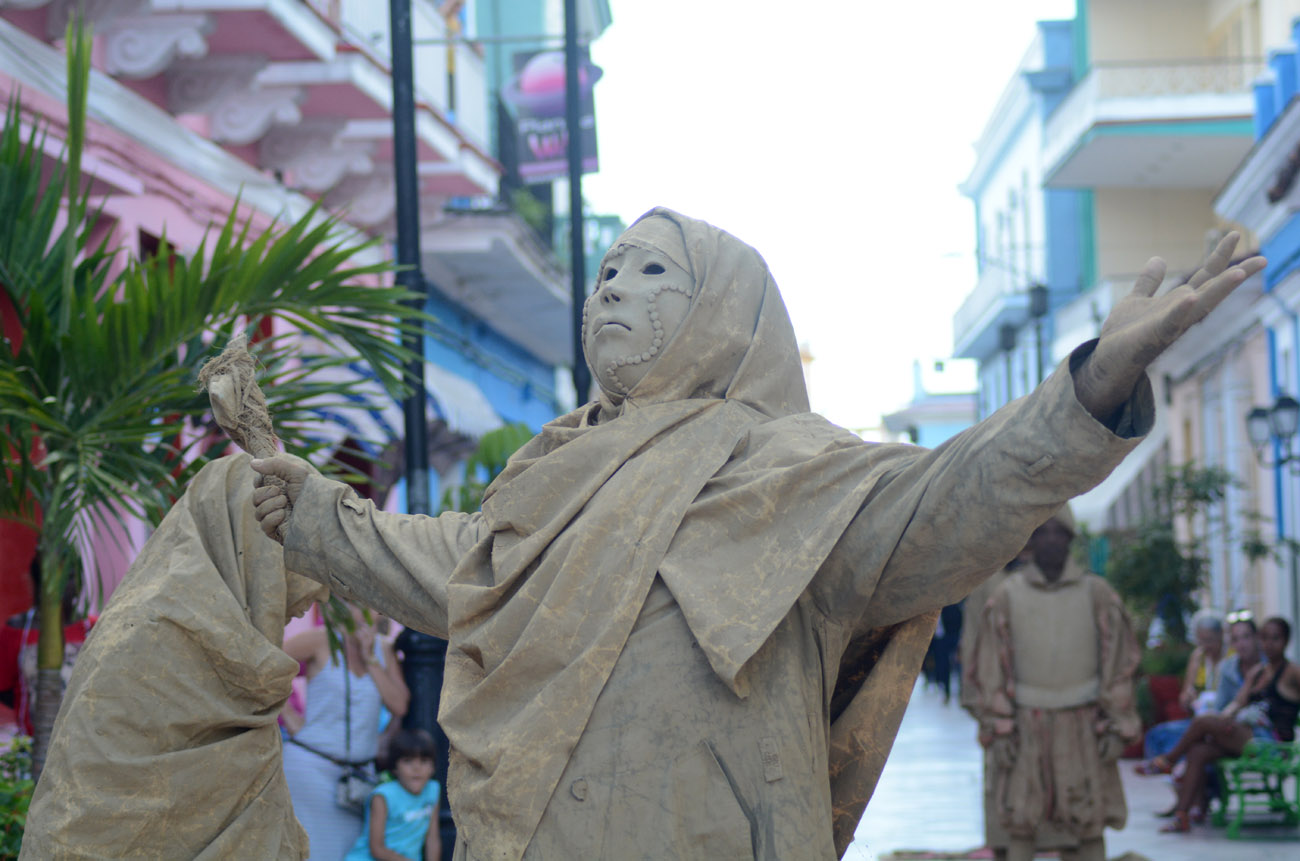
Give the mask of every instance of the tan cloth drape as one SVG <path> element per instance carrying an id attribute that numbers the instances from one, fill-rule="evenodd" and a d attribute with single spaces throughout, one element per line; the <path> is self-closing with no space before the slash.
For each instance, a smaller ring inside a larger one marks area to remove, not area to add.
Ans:
<path id="1" fill-rule="evenodd" d="M 243 454 L 218 460 L 203 468 L 142 550 L 81 650 L 56 721 L 49 757 L 32 802 L 22 849 L 23 859 L 194 858 L 305 858 L 308 841 L 294 815 L 283 773 L 277 719 L 299 665 L 280 649 L 285 622 L 328 594 L 320 585 L 284 570 L 282 548 L 263 534 L 253 516 L 250 458 Z"/>

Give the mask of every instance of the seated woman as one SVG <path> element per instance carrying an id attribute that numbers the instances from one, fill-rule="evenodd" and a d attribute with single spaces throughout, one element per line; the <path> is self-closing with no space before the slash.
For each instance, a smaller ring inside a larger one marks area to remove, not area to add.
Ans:
<path id="1" fill-rule="evenodd" d="M 1193 618 L 1191 625 L 1196 645 L 1189 658 L 1178 703 L 1186 712 L 1197 715 L 1215 711 L 1215 699 L 1220 681 L 1220 668 L 1224 655 L 1224 633 L 1222 617 L 1207 608 L 1198 612 Z M 1144 738 L 1144 752 L 1148 759 L 1169 752 L 1191 723 L 1190 717 L 1161 722 L 1148 730 Z"/>
<path id="2" fill-rule="evenodd" d="M 1187 832 L 1190 828 L 1190 811 L 1193 801 L 1201 794 L 1205 778 L 1205 766 L 1223 757 L 1239 756 L 1252 738 L 1291 741 L 1295 738 L 1295 725 L 1300 712 L 1300 666 L 1288 663 L 1284 654 L 1290 635 L 1290 626 L 1284 619 L 1275 616 L 1265 621 L 1260 630 L 1260 644 L 1267 662 L 1253 668 L 1237 696 L 1222 714 L 1197 716 L 1172 750 L 1151 760 L 1142 773 L 1168 773 L 1179 758 L 1186 757 L 1188 765 L 1186 773 L 1178 789 L 1178 798 L 1173 813 L 1173 821 L 1160 830 L 1166 832 Z"/>

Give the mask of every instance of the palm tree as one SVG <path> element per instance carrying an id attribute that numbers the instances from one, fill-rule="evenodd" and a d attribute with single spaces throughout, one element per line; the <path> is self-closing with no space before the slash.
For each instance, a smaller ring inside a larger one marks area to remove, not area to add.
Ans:
<path id="1" fill-rule="evenodd" d="M 339 237 L 341 224 L 314 210 L 304 219 L 254 235 L 237 217 L 238 204 L 225 225 L 213 230 L 194 254 L 185 257 L 167 245 L 148 259 L 127 261 L 125 251 L 92 242 L 100 215 L 90 210 L 80 168 L 89 81 L 90 34 L 68 25 L 68 138 L 63 161 L 43 159 L 40 127 L 22 135 L 18 103 L 10 103 L 0 141 L 0 307 L 18 320 L 19 340 L 0 344 L 1 517 L 22 521 L 36 529 L 43 584 L 36 601 L 40 620 L 34 766 L 39 773 L 62 694 L 60 671 L 64 655 L 61 595 L 83 572 L 78 550 L 93 527 L 128 514 L 157 523 L 205 461 L 207 400 L 196 391 L 197 368 L 239 331 L 254 331 L 263 318 L 278 317 L 314 338 L 266 337 L 257 345 L 269 407 L 288 448 L 307 455 L 317 446 L 306 434 L 323 399 L 356 397 L 348 385 L 312 383 L 314 370 L 347 360 L 315 344 L 335 343 L 367 362 L 392 395 L 403 393 L 402 365 L 409 357 L 394 335 L 419 329 L 421 314 L 408 309 L 414 295 L 400 288 L 360 284 L 390 270 L 389 264 L 353 265 L 349 263 L 370 243 Z"/>

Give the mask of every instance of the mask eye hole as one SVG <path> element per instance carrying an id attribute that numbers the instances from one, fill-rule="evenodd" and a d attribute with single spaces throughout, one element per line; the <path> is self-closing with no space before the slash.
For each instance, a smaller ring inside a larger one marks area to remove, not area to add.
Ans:
<path id="1" fill-rule="evenodd" d="M 605 272 L 604 281 L 611 281 L 616 277 L 618 273 L 618 269 L 610 267 L 612 268 L 607 268 Z"/>
<path id="2" fill-rule="evenodd" d="M 652 275 L 657 275 L 662 274 L 666 271 L 664 267 L 657 263 L 648 263 L 643 269 L 643 274 Z"/>

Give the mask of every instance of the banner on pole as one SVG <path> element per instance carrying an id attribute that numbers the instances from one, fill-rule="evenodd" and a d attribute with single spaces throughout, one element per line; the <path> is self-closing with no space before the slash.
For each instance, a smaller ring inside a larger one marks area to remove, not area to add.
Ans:
<path id="1" fill-rule="evenodd" d="M 565 59 L 563 50 L 516 52 L 511 59 L 515 75 L 505 88 L 503 99 L 515 108 L 519 171 L 522 181 L 531 184 L 565 178 L 568 174 L 567 155 L 568 132 L 565 111 Z M 597 144 L 592 93 L 592 87 L 603 71 L 591 63 L 588 50 L 582 47 L 579 58 L 579 126 L 583 173 L 598 172 Z"/>

